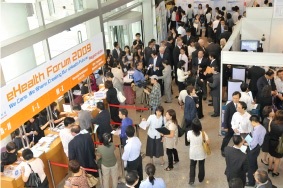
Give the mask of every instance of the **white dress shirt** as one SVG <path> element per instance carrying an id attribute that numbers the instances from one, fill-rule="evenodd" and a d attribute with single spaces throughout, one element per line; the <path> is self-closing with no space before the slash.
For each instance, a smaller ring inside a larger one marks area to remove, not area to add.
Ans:
<path id="1" fill-rule="evenodd" d="M 238 20 L 239 13 L 237 12 L 233 12 L 232 17 L 234 23 L 236 23 Z"/>
<path id="2" fill-rule="evenodd" d="M 277 91 L 281 93 L 283 93 L 283 79 L 282 81 L 279 77 L 275 79 L 275 83 Z"/>
<path id="3" fill-rule="evenodd" d="M 189 45 L 188 48 L 188 54 L 191 60 L 192 56 L 191 58 L 192 55 L 192 51 L 193 53 L 196 49 L 196 48 Z"/>
<path id="4" fill-rule="evenodd" d="M 183 101 L 181 102 L 185 103 L 185 99 L 187 95 L 188 96 L 187 90 L 185 89 L 186 90 L 182 90 L 179 94 L 178 101 Z"/>
<path id="5" fill-rule="evenodd" d="M 185 61 L 185 63 L 183 67 L 185 68 L 185 72 L 189 71 L 188 70 L 188 58 L 186 54 L 179 54 L 179 62 L 181 60 Z"/>
<path id="6" fill-rule="evenodd" d="M 217 28 L 220 21 L 219 20 L 215 20 L 214 22 L 213 20 L 213 30 Z"/>
<path id="7" fill-rule="evenodd" d="M 187 15 L 188 19 L 192 19 L 193 18 L 193 14 L 194 12 L 193 8 L 188 8 L 187 11 Z"/>
<path id="8" fill-rule="evenodd" d="M 178 34 L 180 34 L 182 37 L 186 35 L 186 30 L 183 28 L 185 27 L 179 26 L 177 30 Z"/>
<path id="9" fill-rule="evenodd" d="M 128 138 L 127 143 L 124 148 L 124 152 L 122 156 L 122 159 L 125 161 L 133 161 L 135 160 L 140 156 L 142 143 L 141 142 L 139 138 L 137 137 L 131 137 L 133 138 Z"/>
<path id="10" fill-rule="evenodd" d="M 59 134 L 63 147 L 65 153 L 68 158 L 68 146 L 69 142 L 75 137 L 71 134 L 71 132 L 69 128 L 65 128 L 61 130 Z"/>
<path id="11" fill-rule="evenodd" d="M 177 70 L 177 74 L 178 82 L 184 82 L 185 80 L 188 76 L 189 75 L 185 75 L 185 73 L 182 69 L 178 68 Z"/>
<path id="12" fill-rule="evenodd" d="M 241 92 L 241 96 L 240 101 L 242 101 L 246 103 L 247 105 L 247 111 L 251 111 L 253 107 L 253 100 L 252 96 L 248 95 L 250 94 L 246 92 Z"/>
<path id="13" fill-rule="evenodd" d="M 247 112 L 246 111 L 243 115 L 238 112 L 235 112 L 233 115 L 231 122 L 232 128 L 233 130 L 236 129 L 240 132 L 238 133 L 250 133 L 253 129 L 252 125 L 251 124 L 250 120 L 249 120 L 251 115 Z"/>
<path id="14" fill-rule="evenodd" d="M 176 21 L 176 13 L 177 12 L 173 11 L 171 17 L 171 21 Z"/>
<path id="15" fill-rule="evenodd" d="M 163 124 L 164 126 L 166 122 L 166 118 L 162 116 L 158 118 L 157 117 L 155 114 L 153 114 L 149 116 L 147 120 L 147 124 L 149 125 L 148 133 L 147 133 L 150 138 L 155 139 L 155 138 L 158 139 L 161 137 L 159 132 L 155 129 L 157 128 L 161 128 Z"/>

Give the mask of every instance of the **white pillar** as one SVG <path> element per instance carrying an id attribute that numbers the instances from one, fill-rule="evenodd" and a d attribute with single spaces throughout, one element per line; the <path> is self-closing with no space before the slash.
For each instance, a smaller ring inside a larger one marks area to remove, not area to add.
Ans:
<path id="1" fill-rule="evenodd" d="M 143 41 L 145 46 L 147 46 L 148 42 L 156 36 L 154 33 L 155 32 L 156 32 L 154 28 L 155 27 L 154 23 L 153 18 L 155 19 L 154 15 L 153 14 L 153 9 L 152 0 L 143 0 L 142 4 L 143 22 L 143 34 L 144 32 Z"/>
<path id="2" fill-rule="evenodd" d="M 29 27 L 27 19 L 27 15 L 26 4 L 10 3 L 1 3 L 1 41 L 14 37 L 27 31 L 29 31 Z M 10 81 L 11 79 L 15 78 L 37 66 L 33 48 L 32 46 L 6 57 L 1 60 L 2 71 L 6 82 Z"/>

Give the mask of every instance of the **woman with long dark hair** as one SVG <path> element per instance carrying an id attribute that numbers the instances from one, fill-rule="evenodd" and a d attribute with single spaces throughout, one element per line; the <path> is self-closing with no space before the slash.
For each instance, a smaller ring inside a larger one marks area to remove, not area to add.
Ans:
<path id="1" fill-rule="evenodd" d="M 111 174 L 112 184 L 111 188 L 116 188 L 118 183 L 118 166 L 116 157 L 114 152 L 115 150 L 115 146 L 111 141 L 111 135 L 108 133 L 104 133 L 102 137 L 103 145 L 98 147 L 97 152 L 97 159 L 101 160 L 101 167 L 103 175 L 103 187 L 105 188 L 109 188 L 109 177 Z"/>
<path id="2" fill-rule="evenodd" d="M 180 62 L 179 60 L 177 67 L 177 71 L 178 85 L 179 93 L 183 90 L 184 90 L 186 86 L 185 86 L 184 82 L 187 77 L 188 79 L 189 73 L 190 72 L 186 72 L 183 70 L 184 64 L 185 66 L 185 61 L 181 60 Z"/>
<path id="3" fill-rule="evenodd" d="M 199 164 L 199 171 L 198 176 L 199 182 L 203 182 L 205 175 L 205 166 L 204 168 L 205 163 L 205 159 L 207 156 L 202 145 L 204 136 L 205 142 L 209 143 L 209 141 L 208 137 L 206 133 L 202 131 L 202 127 L 201 122 L 196 117 L 192 122 L 192 130 L 188 131 L 187 135 L 187 139 L 190 144 L 190 176 L 189 183 L 190 185 L 194 184 L 195 178 L 195 172 L 197 161 Z"/>
<path id="4" fill-rule="evenodd" d="M 109 90 L 106 93 L 106 99 L 109 105 L 110 104 L 120 105 L 120 103 L 117 97 L 117 91 L 113 86 L 113 85 L 112 81 L 107 80 L 104 84 L 105 84 L 105 88 Z M 119 108 L 117 107 L 111 107 L 110 105 L 109 109 L 110 107 L 110 111 L 111 119 L 115 122 L 121 122 L 121 119 L 119 117 Z"/>
<path id="5" fill-rule="evenodd" d="M 170 132 L 170 134 L 169 135 L 165 135 L 161 134 L 162 137 L 163 135 L 164 140 L 164 144 L 166 148 L 166 152 L 168 157 L 168 167 L 164 170 L 169 171 L 171 171 L 173 168 L 173 164 L 175 164 L 179 162 L 179 159 L 177 149 L 176 149 L 178 141 L 178 123 L 176 118 L 176 114 L 175 110 L 171 109 L 168 109 L 165 116 L 166 118 L 166 122 L 165 126 Z"/>
<path id="6" fill-rule="evenodd" d="M 148 163 L 145 168 L 146 173 L 148 176 L 148 178 L 142 181 L 139 188 L 149 188 L 147 187 L 156 188 L 166 188 L 166 186 L 164 180 L 161 178 L 156 178 L 154 177 L 156 169 L 154 164 L 150 163 Z"/>

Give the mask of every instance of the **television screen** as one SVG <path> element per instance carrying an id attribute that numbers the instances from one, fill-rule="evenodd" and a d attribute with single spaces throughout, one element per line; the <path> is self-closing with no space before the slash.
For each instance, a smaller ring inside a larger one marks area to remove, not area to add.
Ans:
<path id="1" fill-rule="evenodd" d="M 259 47 L 260 41 L 256 40 L 241 40 L 241 50 L 253 51 L 256 52 L 258 47 Z"/>

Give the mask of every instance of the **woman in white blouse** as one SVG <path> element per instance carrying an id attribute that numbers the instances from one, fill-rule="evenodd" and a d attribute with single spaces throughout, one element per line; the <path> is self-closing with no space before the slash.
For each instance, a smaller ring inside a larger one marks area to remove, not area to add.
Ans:
<path id="1" fill-rule="evenodd" d="M 183 69 L 184 64 L 185 66 L 185 61 L 182 60 L 178 62 L 177 69 L 177 75 L 178 85 L 179 93 L 183 90 L 184 90 L 186 86 L 185 85 L 184 83 L 185 79 L 189 76 L 190 70 L 189 72 L 185 72 Z"/>
<path id="2" fill-rule="evenodd" d="M 195 41 L 196 43 L 195 39 L 191 39 L 188 47 L 188 56 L 190 57 L 188 57 L 191 61 L 192 59 L 192 52 L 194 52 L 196 50 L 195 45 Z"/>
<path id="3" fill-rule="evenodd" d="M 171 20 L 170 29 L 173 28 L 177 29 L 176 28 L 176 15 L 177 7 L 175 7 L 174 6 L 173 11 L 171 15 Z"/>
<path id="4" fill-rule="evenodd" d="M 195 178 L 195 172 L 197 161 L 199 164 L 199 171 L 198 176 L 199 182 L 203 182 L 205 175 L 205 166 L 204 168 L 205 163 L 205 159 L 207 156 L 202 145 L 203 139 L 203 135 L 201 134 L 204 134 L 205 142 L 209 143 L 209 140 L 207 135 L 203 130 L 202 132 L 202 127 L 201 122 L 196 117 L 192 122 L 192 130 L 188 131 L 187 135 L 187 139 L 190 144 L 190 152 L 189 150 L 190 156 L 190 176 L 189 183 L 190 185 L 194 184 Z"/>
<path id="5" fill-rule="evenodd" d="M 35 158 L 33 157 L 33 153 L 30 149 L 26 149 L 22 151 L 22 156 L 24 159 L 23 165 L 21 168 L 21 173 L 22 179 L 25 183 L 25 187 L 30 187 L 33 185 L 28 185 L 28 181 L 29 177 L 32 172 L 37 173 L 41 181 L 41 182 L 40 186 L 37 187 L 42 188 L 48 188 L 49 186 L 48 180 L 44 171 L 44 166 L 43 161 L 39 158 Z"/>
<path id="6" fill-rule="evenodd" d="M 164 110 L 165 109 L 161 106 L 158 106 L 156 109 L 155 114 L 150 115 L 147 120 L 147 124 L 149 127 L 147 134 L 148 134 L 146 149 L 146 156 L 149 156 L 151 159 L 151 163 L 153 163 L 153 157 L 159 158 L 161 166 L 163 166 L 165 162 L 164 163 L 163 155 L 164 157 L 164 152 L 162 140 L 160 133 L 156 130 L 156 128 L 160 128 L 165 125 L 166 121 L 165 117 L 163 116 Z M 144 117 L 142 121 L 146 121 Z"/>
<path id="7" fill-rule="evenodd" d="M 185 63 L 183 67 L 184 67 L 184 71 L 187 72 L 188 70 L 188 57 L 185 53 L 185 49 L 183 46 L 180 50 L 179 59 L 179 61 L 183 60 Z"/>

